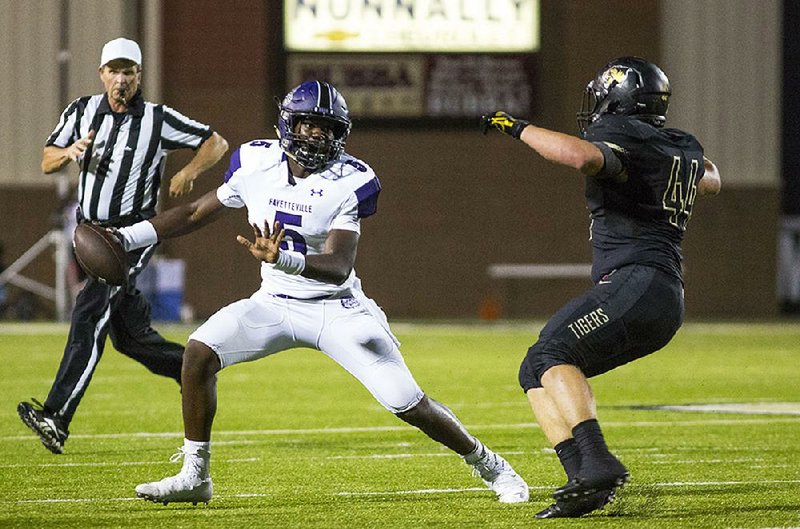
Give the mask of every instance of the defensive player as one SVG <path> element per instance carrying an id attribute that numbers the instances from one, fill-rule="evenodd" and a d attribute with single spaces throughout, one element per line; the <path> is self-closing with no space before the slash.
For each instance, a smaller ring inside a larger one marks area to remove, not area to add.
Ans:
<path id="1" fill-rule="evenodd" d="M 556 452 L 566 472 L 568 482 L 553 493 L 556 502 L 536 515 L 540 518 L 577 517 L 605 506 L 614 496 L 615 490 L 629 479 L 628 469 L 609 451 L 597 420 L 595 399 L 587 379 L 664 348 L 679 328 L 684 316 L 681 242 L 697 195 L 717 195 L 721 185 L 717 167 L 704 156 L 703 148 L 693 136 L 681 130 L 664 128 L 671 90 L 667 77 L 658 66 L 638 57 L 622 57 L 609 62 L 586 87 L 583 108 L 578 115 L 583 139 L 539 127 L 499 111 L 480 120 L 484 134 L 491 127 L 519 139 L 547 160 L 574 168 L 586 176 L 586 195 L 591 215 L 591 238 L 593 250 L 592 279 L 595 287 L 566 304 L 550 319 L 522 362 L 519 378 L 538 422 Z"/>
<path id="2" fill-rule="evenodd" d="M 296 346 L 320 349 L 358 379 L 386 409 L 462 456 L 505 504 L 528 501 L 528 487 L 507 462 L 470 435 L 449 409 L 425 395 L 407 368 L 381 309 L 363 293 L 353 268 L 360 232 L 360 220 L 375 213 L 381 185 L 369 165 L 343 152 L 351 126 L 345 99 L 332 85 L 314 80 L 297 86 L 279 103 L 278 140 L 255 140 L 243 145 L 232 155 L 224 184 L 192 204 L 178 207 L 119 232 L 129 249 L 195 230 L 228 208 L 246 207 L 256 240 L 237 238 L 261 263 L 262 286 L 255 294 L 221 309 L 191 335 L 184 356 L 182 375 L 182 401 L 185 432 L 183 469 L 177 475 L 135 487 L 139 497 L 157 502 L 206 502 L 212 498 L 212 482 L 209 471 L 211 430 L 216 408 L 216 373 L 224 367 L 261 358 Z"/>

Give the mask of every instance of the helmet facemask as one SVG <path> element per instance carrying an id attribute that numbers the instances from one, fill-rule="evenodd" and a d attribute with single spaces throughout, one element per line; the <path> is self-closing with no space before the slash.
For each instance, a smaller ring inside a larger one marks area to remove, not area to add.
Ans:
<path id="1" fill-rule="evenodd" d="M 346 104 L 343 98 L 334 87 L 327 83 L 316 81 L 310 81 L 302 84 L 290 92 L 278 106 L 280 110 L 276 130 L 279 136 L 282 150 L 304 168 L 313 171 L 321 170 L 342 155 L 351 125 Z M 301 131 L 302 123 L 312 123 L 322 130 L 322 134 L 309 135 Z"/>
<path id="2" fill-rule="evenodd" d="M 594 122 L 598 117 L 597 110 L 599 103 L 603 100 L 604 95 L 596 92 L 594 88 L 595 83 L 593 79 L 587 86 L 584 91 L 581 105 L 581 109 L 577 114 L 577 121 L 579 130 L 582 136 L 585 136 L 588 126 Z"/>
<path id="3" fill-rule="evenodd" d="M 323 117 L 316 114 L 282 111 L 279 120 L 282 124 L 277 128 L 280 138 L 281 148 L 304 168 L 314 171 L 322 169 L 340 156 L 344 151 L 346 139 L 350 128 L 349 124 L 335 119 Z M 322 130 L 322 134 L 310 136 L 300 130 L 303 122 L 315 121 Z"/>

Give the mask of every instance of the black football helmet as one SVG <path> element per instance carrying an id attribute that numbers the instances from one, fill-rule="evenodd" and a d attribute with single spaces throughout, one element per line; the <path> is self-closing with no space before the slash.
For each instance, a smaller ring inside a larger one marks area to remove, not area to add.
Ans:
<path id="1" fill-rule="evenodd" d="M 658 66 L 642 58 L 629 56 L 614 59 L 602 68 L 594 79 L 588 83 L 584 93 L 581 110 L 577 115 L 580 132 L 584 136 L 588 126 L 600 119 L 604 114 L 634 116 L 657 127 L 663 127 L 665 123 L 671 89 L 668 78 Z"/>
<path id="2" fill-rule="evenodd" d="M 351 128 L 348 107 L 342 95 L 329 83 L 321 81 L 306 81 L 290 91 L 282 101 L 278 101 L 279 115 L 276 128 L 282 150 L 305 168 L 314 171 L 320 170 L 337 158 L 344 152 L 345 143 Z M 297 132 L 297 124 L 310 117 L 316 122 L 321 121 L 328 125 L 333 133 L 333 138 L 308 137 Z"/>

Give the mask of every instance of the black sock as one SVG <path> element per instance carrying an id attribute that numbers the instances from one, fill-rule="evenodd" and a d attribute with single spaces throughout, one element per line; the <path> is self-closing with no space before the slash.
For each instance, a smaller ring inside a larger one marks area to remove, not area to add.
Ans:
<path id="1" fill-rule="evenodd" d="M 598 422 L 596 419 L 590 419 L 580 423 L 573 428 L 572 431 L 576 444 L 580 452 L 582 459 L 593 458 L 604 458 L 611 455 L 608 449 Z"/>
<path id="2" fill-rule="evenodd" d="M 581 455 L 574 438 L 570 438 L 559 443 L 554 448 L 554 449 L 566 473 L 568 481 L 571 481 L 577 474 L 580 469 L 581 461 Z"/>
<path id="3" fill-rule="evenodd" d="M 584 483 L 605 488 L 618 486 L 628 474 L 627 470 L 623 464 L 609 451 L 597 420 L 591 419 L 575 425 L 572 431 L 581 456 L 581 467 L 575 479 Z"/>

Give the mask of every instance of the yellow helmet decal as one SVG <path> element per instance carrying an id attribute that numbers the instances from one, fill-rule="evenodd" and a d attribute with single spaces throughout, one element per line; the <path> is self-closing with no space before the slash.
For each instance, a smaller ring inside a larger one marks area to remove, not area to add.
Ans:
<path id="1" fill-rule="evenodd" d="M 602 79 L 603 86 L 607 89 L 615 82 L 620 85 L 624 81 L 628 74 L 629 70 L 628 68 L 623 69 L 616 67 L 612 67 L 604 72 Z"/>

